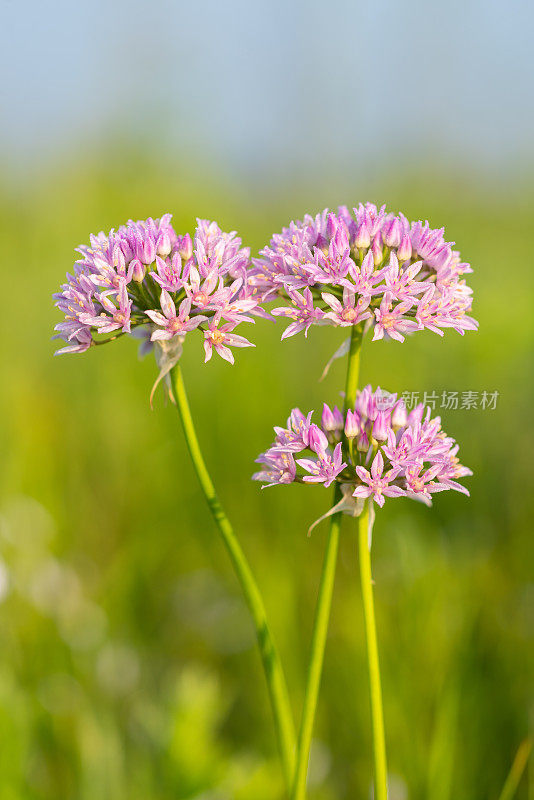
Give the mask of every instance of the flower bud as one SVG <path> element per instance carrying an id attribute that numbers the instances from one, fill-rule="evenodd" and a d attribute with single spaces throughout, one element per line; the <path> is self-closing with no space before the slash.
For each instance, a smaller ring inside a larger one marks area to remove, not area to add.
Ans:
<path id="1" fill-rule="evenodd" d="M 403 238 L 397 251 L 397 255 L 399 262 L 403 262 L 407 260 L 411 257 L 412 253 L 412 246 L 410 237 L 407 233 Z"/>
<path id="2" fill-rule="evenodd" d="M 374 239 L 371 248 L 374 264 L 375 266 L 379 266 L 383 259 L 383 252 L 380 234 L 377 234 Z"/>
<path id="3" fill-rule="evenodd" d="M 411 426 L 415 426 L 421 423 L 423 418 L 424 410 L 424 406 L 422 403 L 414 407 L 410 412 L 407 419 L 407 423 Z"/>
<path id="4" fill-rule="evenodd" d="M 336 218 L 334 214 L 328 214 L 326 232 L 327 238 L 331 240 L 334 236 L 336 234 L 337 226 Z"/>
<path id="5" fill-rule="evenodd" d="M 157 255 L 164 258 L 170 254 L 171 250 L 171 242 L 170 237 L 168 233 L 164 231 L 160 233 L 156 245 L 156 249 Z"/>
<path id="6" fill-rule="evenodd" d="M 365 249 L 369 247 L 371 240 L 369 228 L 365 219 L 360 226 L 356 235 L 355 240 L 355 247 L 358 249 Z"/>
<path id="7" fill-rule="evenodd" d="M 329 432 L 335 430 L 336 426 L 333 412 L 326 403 L 324 403 L 322 412 L 321 421 L 323 429 Z"/>
<path id="8" fill-rule="evenodd" d="M 145 268 L 138 259 L 134 259 L 130 264 L 129 268 L 131 271 L 132 279 L 140 284 L 143 280 L 145 275 Z"/>
<path id="9" fill-rule="evenodd" d="M 156 253 L 156 249 L 155 242 L 151 239 L 147 239 L 144 243 L 142 256 L 140 260 L 145 264 L 148 265 L 155 261 Z"/>
<path id="10" fill-rule="evenodd" d="M 389 411 L 379 411 L 373 424 L 373 437 L 378 441 L 386 441 L 387 439 L 389 427 L 388 421 L 389 415 Z"/>
<path id="11" fill-rule="evenodd" d="M 309 431 L 309 447 L 319 455 L 324 454 L 328 445 L 328 441 L 323 431 L 316 425 L 312 424 Z"/>
<path id="12" fill-rule="evenodd" d="M 333 410 L 333 413 L 335 425 L 335 429 L 340 431 L 343 430 L 344 424 L 344 418 L 342 413 L 336 405 Z"/>
<path id="13" fill-rule="evenodd" d="M 400 401 L 395 405 L 392 415 L 391 421 L 392 427 L 396 428 L 403 427 L 407 424 L 407 415 L 406 408 L 404 402 Z"/>
<path id="14" fill-rule="evenodd" d="M 189 234 L 186 234 L 182 237 L 178 237 L 178 242 L 177 249 L 180 256 L 182 260 L 186 261 L 190 259 L 193 253 L 193 246 L 191 238 Z"/>
<path id="15" fill-rule="evenodd" d="M 392 221 L 389 226 L 384 233 L 384 241 L 386 245 L 391 248 L 395 248 L 399 246 L 401 242 L 401 231 L 399 219 L 396 216 Z"/>
<path id="16" fill-rule="evenodd" d="M 345 426 L 345 436 L 349 439 L 353 439 L 357 437 L 360 431 L 359 419 L 359 415 L 355 412 L 349 409 L 347 412 Z"/>
<path id="17" fill-rule="evenodd" d="M 369 440 L 365 431 L 365 429 L 360 436 L 357 443 L 357 450 L 360 452 L 367 452 L 369 448 Z"/>

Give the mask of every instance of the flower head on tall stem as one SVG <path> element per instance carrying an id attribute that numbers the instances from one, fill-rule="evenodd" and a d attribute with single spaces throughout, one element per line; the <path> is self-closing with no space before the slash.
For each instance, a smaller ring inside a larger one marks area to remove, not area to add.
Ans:
<path id="1" fill-rule="evenodd" d="M 102 232 L 90 238 L 90 244 L 79 247 L 80 256 L 66 282 L 55 296 L 56 304 L 66 317 L 56 326 L 57 336 L 67 342 L 57 353 L 80 353 L 103 341 L 99 335 L 114 332 L 118 335 L 132 332 L 141 326 L 146 327 L 150 339 L 157 344 L 180 339 L 204 323 L 209 323 L 205 335 L 211 356 L 211 345 L 216 344 L 216 351 L 233 364 L 226 345 L 241 347 L 251 345 L 246 339 L 230 332 L 241 322 L 253 321 L 250 315 L 264 314 L 249 282 L 250 254 L 236 234 L 223 232 L 215 222 L 198 220 L 194 237 L 177 234 L 171 224 L 171 214 L 166 214 L 161 218 L 135 222 L 131 221 L 106 235 Z"/>
<path id="2" fill-rule="evenodd" d="M 444 238 L 444 229 L 431 229 L 428 222 L 409 222 L 403 214 L 396 215 L 367 202 L 350 211 L 342 205 L 335 214 L 326 210 L 314 217 L 306 215 L 302 221 L 293 222 L 279 234 L 275 234 L 253 263 L 250 281 L 264 302 L 281 298 L 287 304 L 273 308 L 272 315 L 289 317 L 295 321 L 282 333 L 284 338 L 309 329 L 312 324 L 350 325 L 369 318 L 376 329 L 374 339 L 386 336 L 403 342 L 405 334 L 426 328 L 443 336 L 443 328 L 452 327 L 460 333 L 477 328 L 477 323 L 470 315 L 472 301 L 471 290 L 466 284 L 464 276 L 472 271 L 470 267 Z"/>
<path id="3" fill-rule="evenodd" d="M 403 401 L 379 388 L 374 392 L 369 385 L 357 393 L 355 404 L 343 414 L 325 404 L 320 425 L 311 422 L 311 413 L 306 416 L 298 409 L 293 409 L 286 428 L 275 427 L 276 438 L 270 448 L 257 459 L 266 467 L 254 479 L 270 483 L 322 483 L 325 487 L 336 481 L 343 489 L 345 511 L 353 514 L 355 508 L 361 508 L 361 500 L 369 498 L 382 507 L 386 498 L 409 497 L 431 505 L 431 494 L 452 489 L 468 494 L 467 490 L 457 480 L 473 473 L 460 464 L 457 457 L 458 444 L 442 430 L 440 417 L 432 418 L 430 409 L 421 404 L 408 413 Z M 281 469 L 280 457 L 291 456 L 292 469 Z M 353 506 L 346 500 L 349 493 L 353 499 Z"/>

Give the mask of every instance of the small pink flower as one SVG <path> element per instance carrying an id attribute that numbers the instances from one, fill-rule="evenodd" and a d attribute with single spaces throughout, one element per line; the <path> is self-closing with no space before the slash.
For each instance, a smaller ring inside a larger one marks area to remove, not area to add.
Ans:
<path id="1" fill-rule="evenodd" d="M 255 462 L 265 465 L 266 468 L 254 474 L 252 479 L 262 481 L 267 485 L 288 484 L 294 481 L 296 474 L 296 467 L 292 454 L 286 452 L 278 453 L 262 454 Z"/>
<path id="2" fill-rule="evenodd" d="M 172 339 L 175 335 L 184 335 L 197 327 L 208 318 L 204 316 L 198 315 L 191 318 L 189 315 L 191 308 L 191 302 L 189 298 L 184 299 L 180 304 L 178 314 L 174 302 L 167 291 L 163 289 L 161 295 L 160 302 L 163 313 L 155 311 L 145 311 L 146 314 L 156 325 L 161 326 L 153 332 L 151 336 L 151 341 L 166 340 Z"/>
<path id="3" fill-rule="evenodd" d="M 169 292 L 177 292 L 183 287 L 188 278 L 189 268 L 186 264 L 183 268 L 181 256 L 176 251 L 171 258 L 164 259 L 156 255 L 156 272 L 151 272 L 150 275 L 155 282 L 163 289 Z"/>
<path id="4" fill-rule="evenodd" d="M 302 294 L 300 292 L 290 290 L 289 295 L 292 302 L 292 306 L 272 309 L 272 314 L 276 316 L 282 316 L 291 318 L 295 321 L 289 325 L 282 334 L 282 339 L 290 337 L 304 330 L 306 336 L 311 325 L 324 319 L 325 315 L 322 310 L 314 307 L 312 292 L 307 287 Z"/>
<path id="5" fill-rule="evenodd" d="M 354 497 L 366 498 L 372 496 L 375 501 L 382 507 L 385 501 L 385 496 L 390 497 L 395 497 L 402 496 L 406 493 L 398 486 L 390 485 L 398 474 L 400 470 L 396 468 L 390 470 L 383 475 L 384 463 L 381 453 L 378 451 L 372 463 L 370 472 L 362 466 L 356 466 L 356 473 L 366 486 L 357 486 L 353 493 Z"/>
<path id="6" fill-rule="evenodd" d="M 382 280 L 385 270 L 376 270 L 374 256 L 372 250 L 369 250 L 359 268 L 354 262 L 349 272 L 354 283 L 354 290 L 364 297 L 369 297 L 379 293 L 383 289 L 378 287 Z"/>
<path id="7" fill-rule="evenodd" d="M 203 309 L 207 309 L 218 302 L 217 293 L 213 293 L 217 286 L 222 287 L 222 280 L 216 267 L 212 268 L 207 274 L 204 280 L 201 277 L 197 268 L 192 266 L 188 278 L 188 283 L 186 291 L 194 306 Z M 228 293 L 225 297 L 229 297 Z"/>
<path id="8" fill-rule="evenodd" d="M 371 317 L 370 313 L 366 311 L 370 303 L 370 297 L 360 297 L 356 303 L 357 294 L 346 287 L 343 290 L 343 303 L 336 297 L 329 293 L 322 293 L 322 298 L 332 310 L 324 314 L 325 318 L 330 320 L 341 327 L 351 326 Z"/>
<path id="9" fill-rule="evenodd" d="M 415 499 L 420 500 L 429 506 L 432 504 L 431 495 L 436 492 L 440 492 L 452 488 L 447 483 L 439 481 L 439 475 L 442 470 L 442 465 L 439 463 L 432 466 L 421 474 L 422 465 L 418 465 L 407 470 L 405 478 L 406 484 L 406 495 Z M 469 494 L 468 490 L 461 486 L 459 483 L 453 488 L 457 488 L 464 493 Z"/>
<path id="10" fill-rule="evenodd" d="M 244 337 L 231 333 L 236 326 L 235 323 L 228 323 L 218 326 L 218 320 L 214 320 L 204 334 L 205 363 L 211 359 L 213 348 L 224 359 L 233 365 L 234 357 L 229 347 L 249 347 L 256 346 Z"/>
<path id="11" fill-rule="evenodd" d="M 311 427 L 311 419 L 313 412 L 311 412 L 305 417 L 299 409 L 294 408 L 287 422 L 287 428 L 275 427 L 276 440 L 270 452 L 298 452 L 308 447 L 309 441 L 309 435 Z"/>
<path id="12" fill-rule="evenodd" d="M 323 483 L 327 488 L 343 470 L 347 466 L 342 459 L 342 447 L 340 442 L 334 449 L 331 457 L 324 449 L 320 450 L 317 459 L 297 459 L 297 464 L 307 471 L 310 474 L 303 477 L 303 481 L 307 483 Z"/>
<path id="13" fill-rule="evenodd" d="M 386 293 L 381 303 L 379 308 L 375 310 L 375 315 L 376 321 L 373 341 L 383 338 L 385 336 L 398 341 L 403 342 L 405 337 L 403 334 L 409 333 L 418 329 L 418 324 L 412 319 L 408 319 L 403 315 L 411 309 L 414 304 L 414 300 L 406 300 L 393 307 L 391 294 Z"/>
<path id="14" fill-rule="evenodd" d="M 386 290 L 391 297 L 399 301 L 410 300 L 412 296 L 424 292 L 427 288 L 428 284 L 423 281 L 415 281 L 417 275 L 421 270 L 423 262 L 419 261 L 412 264 L 407 269 L 401 270 L 398 259 L 395 253 L 391 253 L 389 265 L 384 275 L 386 287 Z"/>
<path id="15" fill-rule="evenodd" d="M 98 330 L 99 333 L 108 333 L 121 328 L 123 332 L 130 332 L 130 318 L 132 303 L 128 296 L 126 281 L 124 278 L 120 283 L 120 287 L 118 291 L 114 290 L 108 290 L 97 295 L 99 301 L 104 311 L 98 316 L 92 317 L 86 316 L 87 321 Z M 118 304 L 118 308 L 110 298 L 115 297 Z M 84 315 L 82 314 L 79 319 L 84 320 Z"/>

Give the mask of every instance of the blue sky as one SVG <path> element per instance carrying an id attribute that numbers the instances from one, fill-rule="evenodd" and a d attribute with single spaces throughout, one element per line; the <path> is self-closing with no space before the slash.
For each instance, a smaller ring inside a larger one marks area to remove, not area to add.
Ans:
<path id="1" fill-rule="evenodd" d="M 154 0 L 150 3 L 92 0 L 47 2 L 0 0 L 2 39 L 0 50 L 2 122 L 0 140 L 5 162 L 31 166 L 64 151 L 98 143 L 112 136 L 148 140 L 166 151 L 205 153 L 208 160 L 240 173 L 276 169 L 290 174 L 294 170 L 356 167 L 365 170 L 407 158 L 480 166 L 484 169 L 517 170 L 526 160 L 531 164 L 534 133 L 533 52 L 534 4 L 527 2 L 498 2 L 475 0 L 439 2 L 384 2 L 248 0 L 185 2 Z"/>

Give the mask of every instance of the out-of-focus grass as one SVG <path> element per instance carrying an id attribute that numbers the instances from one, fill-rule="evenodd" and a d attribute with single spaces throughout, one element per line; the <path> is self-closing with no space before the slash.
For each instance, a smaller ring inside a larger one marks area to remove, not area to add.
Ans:
<path id="1" fill-rule="evenodd" d="M 180 230 L 192 229 L 194 216 L 214 217 L 257 249 L 288 220 L 328 204 L 373 199 L 445 227 L 472 265 L 479 334 L 415 335 L 403 345 L 365 342 L 361 378 L 394 391 L 500 391 L 497 410 L 443 411 L 444 428 L 460 441 L 462 459 L 474 469 L 470 500 L 451 492 L 437 497 L 433 511 L 404 500 L 388 503 L 377 521 L 373 553 L 393 800 L 489 800 L 498 796 L 516 750 L 527 731 L 532 689 L 532 452 L 533 341 L 531 239 L 531 207 L 525 194 L 491 194 L 458 181 L 423 174 L 340 193 L 328 185 L 286 187 L 266 197 L 260 185 L 247 192 L 233 181 L 122 156 L 76 164 L 30 183 L 0 190 L 3 295 L 1 368 L 0 605 L 0 767 L 2 798 L 17 800 L 176 798 L 259 800 L 281 797 L 281 782 L 263 678 L 246 612 L 230 568 L 192 474 L 174 409 L 158 394 L 153 413 L 147 403 L 156 365 L 137 361 L 135 342 L 125 339 L 78 357 L 52 358 L 51 330 L 58 317 L 50 299 L 73 260 L 73 247 L 99 229 L 170 210 Z M 250 332 L 258 348 L 240 352 L 234 368 L 218 360 L 203 366 L 200 336 L 189 338 L 182 362 L 206 457 L 261 585 L 288 672 L 295 712 L 299 713 L 325 526 L 306 538 L 307 525 L 328 508 L 329 491 L 299 487 L 272 489 L 265 495 L 249 480 L 254 460 L 294 404 L 309 409 L 336 398 L 344 379 L 339 361 L 320 385 L 322 366 L 343 338 L 340 331 L 322 328 L 280 344 L 281 326 L 258 323 Z M 312 800 L 368 797 L 371 749 L 363 632 L 353 525 L 345 521 L 310 779 Z M 528 797 L 524 779 L 517 797 Z"/>

